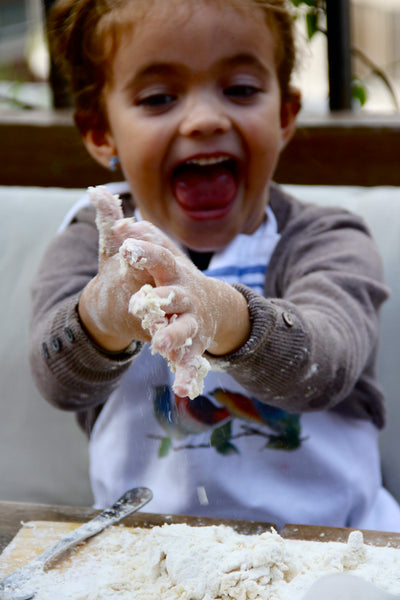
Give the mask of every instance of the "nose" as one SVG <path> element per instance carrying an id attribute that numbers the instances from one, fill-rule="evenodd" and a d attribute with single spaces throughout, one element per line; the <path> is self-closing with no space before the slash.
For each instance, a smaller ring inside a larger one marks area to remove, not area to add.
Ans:
<path id="1" fill-rule="evenodd" d="M 222 134 L 228 131 L 231 126 L 231 122 L 222 105 L 217 99 L 211 98 L 207 95 L 202 96 L 198 95 L 197 97 L 188 101 L 185 112 L 180 125 L 180 133 L 184 136 L 194 137 L 209 136 L 217 134 Z"/>

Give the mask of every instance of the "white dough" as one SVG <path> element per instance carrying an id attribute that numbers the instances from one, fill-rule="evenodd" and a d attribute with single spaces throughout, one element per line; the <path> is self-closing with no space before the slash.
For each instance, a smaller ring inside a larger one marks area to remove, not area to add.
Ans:
<path id="1" fill-rule="evenodd" d="M 364 545 L 361 532 L 352 532 L 348 543 L 330 542 L 313 542 L 285 539 L 272 530 L 258 535 L 243 535 L 226 526 L 191 527 L 185 524 L 173 524 L 151 529 L 113 527 L 88 542 L 83 548 L 76 550 L 67 567 L 56 567 L 39 576 L 34 583 L 38 592 L 34 600 L 141 600 L 300 600 L 316 579 L 327 574 L 345 572 L 357 575 L 392 593 L 400 594 L 400 549 Z M 4 553 L 0 565 L 6 566 L 8 548 Z"/>

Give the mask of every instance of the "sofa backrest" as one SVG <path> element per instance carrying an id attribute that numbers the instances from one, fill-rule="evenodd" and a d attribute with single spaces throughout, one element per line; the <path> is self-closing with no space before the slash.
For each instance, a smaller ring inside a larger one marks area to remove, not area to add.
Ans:
<path id="1" fill-rule="evenodd" d="M 76 424 L 74 416 L 57 410 L 46 403 L 37 392 L 30 375 L 28 363 L 28 329 L 30 305 L 29 287 L 47 243 L 55 234 L 66 212 L 82 194 L 82 190 L 72 189 L 17 187 L 0 187 L 0 269 L 2 280 L 0 295 L 0 377 L 1 385 L 0 408 L 0 500 L 9 500 L 74 505 L 91 505 L 92 499 L 88 476 L 87 440 Z M 362 215 L 370 227 L 382 254 L 387 282 L 392 289 L 392 295 L 383 308 L 381 345 L 379 356 L 378 375 L 387 399 L 388 424 L 381 436 L 382 460 L 385 484 L 400 501 L 400 456 L 397 430 L 400 426 L 400 404 L 397 397 L 400 384 L 400 188 L 392 187 L 358 188 L 354 187 L 289 185 L 284 187 L 301 199 L 315 203 L 340 205 Z"/>
<path id="2" fill-rule="evenodd" d="M 87 441 L 76 425 L 73 415 L 56 410 L 43 400 L 36 389 L 30 374 L 28 360 L 28 334 L 30 307 L 30 283 L 37 269 L 46 245 L 55 234 L 64 214 L 82 194 L 82 190 L 67 190 L 47 188 L 32 188 L 0 187 L 0 270 L 2 284 L 0 290 L 0 383 L 0 500 L 7 500 L 55 504 L 90 505 L 92 500 L 88 477 Z"/>

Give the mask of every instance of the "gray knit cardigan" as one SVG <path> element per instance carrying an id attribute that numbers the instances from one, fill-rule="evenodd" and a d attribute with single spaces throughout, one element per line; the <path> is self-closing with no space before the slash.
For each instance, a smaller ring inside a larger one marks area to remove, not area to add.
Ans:
<path id="1" fill-rule="evenodd" d="M 340 208 L 325 208 L 300 202 L 273 183 L 271 187 L 270 205 L 277 219 L 280 238 L 268 266 L 263 297 L 241 284 L 236 286 L 247 299 L 251 321 L 251 335 L 243 346 L 229 355 L 209 358 L 214 368 L 226 371 L 259 400 L 286 410 L 296 412 L 335 410 L 353 417 L 371 420 L 380 429 L 384 423 L 383 397 L 375 378 L 376 355 L 379 339 L 379 308 L 389 293 L 383 282 L 381 259 L 365 223 L 358 217 Z M 76 411 L 80 424 L 89 434 L 102 407 L 128 368 L 134 368 L 135 356 L 141 351 L 142 343 L 132 344 L 127 352 L 110 354 L 97 347 L 88 336 L 79 320 L 77 305 L 81 290 L 97 272 L 98 240 L 94 208 L 86 207 L 78 212 L 67 228 L 55 237 L 45 254 L 32 288 L 32 309 L 30 362 L 33 376 L 43 397 L 61 409 Z M 134 209 L 131 197 L 123 197 L 124 212 L 129 217 Z"/>

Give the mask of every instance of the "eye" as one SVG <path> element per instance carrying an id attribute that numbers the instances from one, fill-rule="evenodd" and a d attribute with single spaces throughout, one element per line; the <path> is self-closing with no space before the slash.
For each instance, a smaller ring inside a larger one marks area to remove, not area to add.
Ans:
<path id="1" fill-rule="evenodd" d="M 238 100 L 249 100 L 253 98 L 261 92 L 261 89 L 255 86 L 246 84 L 236 84 L 228 87 L 224 89 L 224 95 L 230 98 Z"/>
<path id="2" fill-rule="evenodd" d="M 146 107 L 150 109 L 159 109 L 165 108 L 173 103 L 177 99 L 176 95 L 171 94 L 167 93 L 152 93 L 142 98 L 138 99 L 136 103 L 138 106 L 142 106 Z"/>

